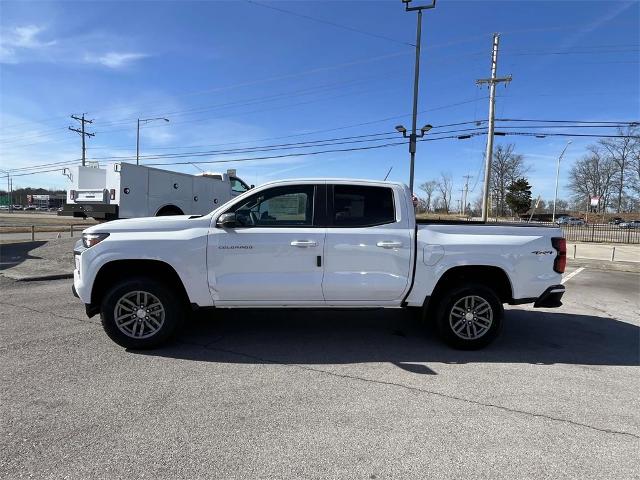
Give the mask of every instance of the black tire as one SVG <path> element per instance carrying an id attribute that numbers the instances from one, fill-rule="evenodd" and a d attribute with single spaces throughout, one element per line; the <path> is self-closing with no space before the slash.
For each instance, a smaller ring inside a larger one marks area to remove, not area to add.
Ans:
<path id="1" fill-rule="evenodd" d="M 490 288 L 477 284 L 468 284 L 455 287 L 441 297 L 436 310 L 436 322 L 439 335 L 448 344 L 456 349 L 471 350 L 483 348 L 495 340 L 501 330 L 504 313 L 503 305 L 498 297 Z M 466 306 L 475 305 L 467 310 Z"/>
<path id="2" fill-rule="evenodd" d="M 107 292 L 102 301 L 100 311 L 102 326 L 109 337 L 120 346 L 133 349 L 147 349 L 159 346 L 167 342 L 175 332 L 186 312 L 185 303 L 181 297 L 176 291 L 165 284 L 151 278 L 143 277 L 135 277 L 118 282 Z M 136 296 L 136 292 L 145 292 L 146 296 L 140 294 L 139 301 L 141 305 L 146 300 L 151 309 L 147 309 L 148 316 L 142 318 L 137 312 L 144 309 L 130 307 L 131 298 L 127 298 L 128 295 Z M 123 316 L 130 317 L 119 321 Z M 151 330 L 145 333 L 145 327 Z M 135 336 L 137 327 L 138 337 Z M 159 302 L 160 307 L 155 306 Z M 152 332 L 155 327 L 156 331 Z"/>

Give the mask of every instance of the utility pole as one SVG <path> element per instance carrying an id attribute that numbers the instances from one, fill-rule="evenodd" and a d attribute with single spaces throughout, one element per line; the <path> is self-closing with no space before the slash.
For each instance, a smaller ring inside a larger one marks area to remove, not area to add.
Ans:
<path id="1" fill-rule="evenodd" d="M 558 158 L 557 163 L 557 167 L 555 187 L 555 191 L 553 207 L 552 219 L 552 223 L 555 223 L 556 213 L 556 207 L 558 192 L 559 172 L 561 159 L 563 158 L 564 154 L 568 147 L 572 142 L 572 140 L 569 140 Z"/>
<path id="2" fill-rule="evenodd" d="M 71 115 L 71 118 L 81 123 L 81 129 L 69 127 L 68 126 L 69 130 L 76 132 L 80 134 L 82 139 L 82 166 L 85 166 L 86 160 L 86 152 L 85 137 L 92 137 L 96 135 L 94 133 L 90 133 L 85 131 L 85 123 L 89 123 L 89 124 L 93 123 L 93 120 L 85 120 L 85 114 L 83 113 L 81 118 L 75 115 Z"/>
<path id="3" fill-rule="evenodd" d="M 489 193 L 491 166 L 493 150 L 495 110 L 495 88 L 497 84 L 502 82 L 509 83 L 512 79 L 511 75 L 503 77 L 497 77 L 497 68 L 499 41 L 500 35 L 494 32 L 493 39 L 493 44 L 491 68 L 491 77 L 486 79 L 480 79 L 476 80 L 476 85 L 481 85 L 488 84 L 490 93 L 489 98 L 489 112 L 488 129 L 486 153 L 485 158 L 484 187 L 482 203 L 482 221 L 487 221 L 489 204 Z"/>
<path id="4" fill-rule="evenodd" d="M 468 175 L 464 175 L 463 178 L 465 179 L 465 183 L 463 195 L 463 203 L 462 212 L 463 216 L 466 213 L 466 209 L 468 192 L 468 183 L 472 176 Z"/>
<path id="5" fill-rule="evenodd" d="M 409 184 L 410 190 L 413 194 L 414 178 L 415 155 L 417 143 L 417 120 L 418 104 L 419 82 L 420 57 L 421 43 L 422 10 L 435 8 L 436 0 L 432 0 L 431 4 L 419 6 L 410 6 L 411 0 L 401 0 L 405 7 L 406 12 L 417 11 L 417 27 L 416 32 L 415 55 L 413 98 L 412 125 L 411 133 L 409 136 L 410 168 L 410 175 Z M 420 137 L 424 135 L 425 131 L 423 128 Z"/>

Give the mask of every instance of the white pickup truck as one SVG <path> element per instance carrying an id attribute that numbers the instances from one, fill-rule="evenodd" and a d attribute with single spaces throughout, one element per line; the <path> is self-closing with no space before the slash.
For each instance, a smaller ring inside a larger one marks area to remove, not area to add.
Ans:
<path id="1" fill-rule="evenodd" d="M 100 313 L 105 332 L 117 343 L 128 348 L 151 348 L 169 340 L 190 308 L 364 308 L 413 308 L 434 319 L 443 339 L 456 348 L 470 349 L 484 347 L 496 337 L 502 324 L 503 304 L 533 303 L 537 307 L 559 307 L 565 290 L 560 281 L 566 265 L 566 244 L 559 228 L 474 223 L 416 221 L 409 189 L 403 184 L 377 181 L 312 179 L 272 182 L 250 190 L 204 216 L 175 216 L 116 220 L 87 228 L 75 248 L 74 294 L 85 303 L 88 316 Z"/>

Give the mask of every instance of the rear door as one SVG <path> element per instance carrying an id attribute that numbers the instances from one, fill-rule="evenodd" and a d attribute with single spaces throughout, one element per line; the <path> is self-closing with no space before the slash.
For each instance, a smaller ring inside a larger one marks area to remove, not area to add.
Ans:
<path id="1" fill-rule="evenodd" d="M 388 185 L 362 185 L 334 184 L 327 187 L 328 209 L 328 226 L 325 244 L 325 269 L 323 283 L 323 293 L 327 303 L 367 302 L 371 304 L 387 304 L 401 301 L 409 286 L 411 271 L 411 237 L 407 212 L 403 215 L 402 203 L 393 188 Z"/>

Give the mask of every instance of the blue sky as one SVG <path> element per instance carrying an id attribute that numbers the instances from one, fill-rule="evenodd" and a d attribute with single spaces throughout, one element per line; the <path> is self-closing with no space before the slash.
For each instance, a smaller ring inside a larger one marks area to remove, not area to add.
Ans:
<path id="1" fill-rule="evenodd" d="M 412 84 L 416 13 L 405 13 L 400 0 L 347 2 L 261 2 L 268 5 L 347 27 L 343 28 L 247 2 L 1 2 L 0 11 L 0 169 L 76 160 L 80 154 L 80 136 L 69 131 L 70 114 L 86 112 L 96 136 L 88 141 L 88 158 L 128 156 L 134 155 L 136 118 L 167 116 L 171 122 L 151 122 L 141 132 L 141 155 L 230 149 L 392 132 L 397 123 L 410 124 Z M 419 124 L 441 125 L 487 119 L 487 89 L 477 87 L 474 79 L 488 77 L 492 32 L 501 32 L 500 75 L 513 74 L 511 85 L 498 87 L 497 118 L 627 121 L 640 119 L 639 37 L 640 2 L 445 1 L 424 13 Z M 258 184 L 272 179 L 315 176 L 381 178 L 393 167 L 389 179 L 409 182 L 407 145 L 368 150 L 198 166 L 215 172 L 234 167 L 247 182 Z M 473 175 L 471 199 L 480 195 L 479 179 L 486 136 L 463 140 L 442 140 L 418 144 L 416 184 L 447 172 L 454 178 L 454 200 L 466 174 Z M 498 137 L 496 143 L 513 143 L 532 166 L 529 176 L 535 195 L 552 198 L 556 159 L 568 138 Z M 379 141 L 299 149 L 175 159 L 198 162 L 384 144 L 397 142 L 392 133 Z M 66 187 L 66 179 L 58 171 L 14 178 L 14 186 Z M 569 166 L 594 139 L 574 138 L 561 169 L 561 197 L 569 195 L 564 187 Z M 196 174 L 197 167 L 184 165 L 169 167 Z M 555 132 L 578 132 L 558 127 Z"/>

